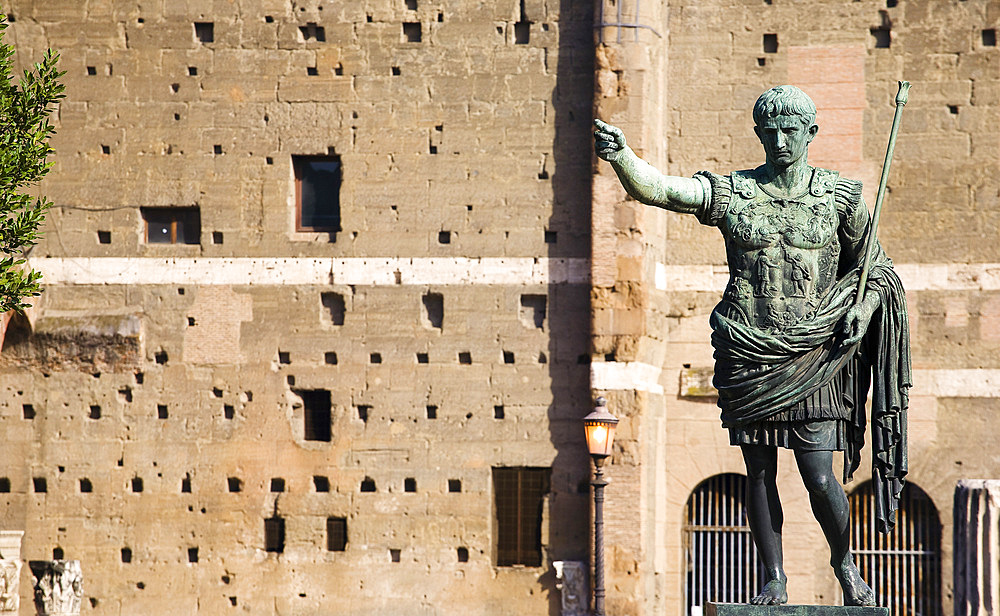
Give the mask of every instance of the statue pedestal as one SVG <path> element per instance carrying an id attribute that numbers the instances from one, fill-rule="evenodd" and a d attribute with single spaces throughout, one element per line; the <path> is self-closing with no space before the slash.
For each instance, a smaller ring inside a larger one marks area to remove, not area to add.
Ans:
<path id="1" fill-rule="evenodd" d="M 726 603 L 707 603 L 704 616 L 889 616 L 889 609 L 885 607 L 858 607 L 815 605 L 790 605 L 772 606 Z"/>

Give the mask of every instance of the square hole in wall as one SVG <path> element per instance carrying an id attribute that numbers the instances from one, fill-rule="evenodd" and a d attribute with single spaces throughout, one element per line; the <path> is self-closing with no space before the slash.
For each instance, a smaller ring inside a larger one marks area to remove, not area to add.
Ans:
<path id="1" fill-rule="evenodd" d="M 427 405 L 426 408 L 426 417 L 429 419 L 436 419 L 438 414 L 438 407 L 434 405 Z"/>
<path id="2" fill-rule="evenodd" d="M 242 480 L 237 477 L 227 477 L 227 488 L 230 493 L 238 493 L 242 491 Z"/>
<path id="3" fill-rule="evenodd" d="M 402 31 L 405 42 L 418 43 L 422 41 L 422 25 L 418 22 L 407 22 L 402 24 Z"/>
<path id="4" fill-rule="evenodd" d="M 313 476 L 313 480 L 314 488 L 317 493 L 325 493 L 330 492 L 330 482 L 328 477 L 324 476 L 317 475 Z"/>
<path id="5" fill-rule="evenodd" d="M 515 364 L 515 356 L 513 352 L 509 351 L 503 351 L 502 356 L 503 354 L 503 362 L 506 364 Z"/>
<path id="6" fill-rule="evenodd" d="M 494 419 L 505 419 L 505 407 L 502 405 L 494 405 Z"/>
<path id="7" fill-rule="evenodd" d="M 428 353 L 423 352 L 419 352 L 416 354 L 417 364 L 425 364 L 429 363 L 429 357 Z"/>
<path id="8" fill-rule="evenodd" d="M 331 324 L 335 326 L 342 326 L 345 320 L 346 306 L 345 298 L 342 294 L 333 292 L 325 292 L 321 294 L 321 304 L 325 311 L 325 316 L 328 314 Z"/>
<path id="9" fill-rule="evenodd" d="M 463 563 L 468 562 L 469 558 L 469 553 L 468 548 L 464 547 L 457 547 L 457 561 Z"/>
<path id="10" fill-rule="evenodd" d="M 194 31 L 196 40 L 202 43 L 209 43 L 214 42 L 214 22 L 194 22 Z"/>
<path id="11" fill-rule="evenodd" d="M 448 479 L 448 493 L 460 493 L 462 490 L 462 485 L 461 480 L 457 479 Z"/>
<path id="12" fill-rule="evenodd" d="M 163 404 L 157 404 L 157 417 L 160 419 L 167 419 L 169 415 L 167 405 Z"/>
<path id="13" fill-rule="evenodd" d="M 189 76 L 196 76 L 198 75 L 198 71 L 197 67 L 193 66 L 188 66 L 187 71 Z"/>
<path id="14" fill-rule="evenodd" d="M 309 42 L 307 41 L 326 42 L 325 32 L 325 28 L 313 22 L 309 22 L 304 26 L 299 27 L 300 34 L 302 41 Z"/>
<path id="15" fill-rule="evenodd" d="M 389 553 L 391 562 L 396 563 L 400 563 L 401 553 L 401 549 L 390 548 Z"/>
<path id="16" fill-rule="evenodd" d="M 441 244 L 451 244 L 451 231 L 440 231 L 438 234 L 438 242 Z"/>
<path id="17" fill-rule="evenodd" d="M 11 489 L 11 483 L 9 478 L 5 477 L 0 477 L 0 493 L 10 493 Z"/>
<path id="18" fill-rule="evenodd" d="M 130 488 L 133 493 L 139 493 L 143 492 L 144 488 L 143 478 L 135 476 L 130 481 Z"/>
<path id="19" fill-rule="evenodd" d="M 372 408 L 370 405 L 357 405 L 357 413 L 358 417 L 361 421 L 366 423 L 369 418 L 370 412 Z"/>
<path id="20" fill-rule="evenodd" d="M 35 477 L 32 479 L 33 491 L 36 493 L 47 493 L 47 479 L 44 477 Z"/>
<path id="21" fill-rule="evenodd" d="M 224 418 L 228 420 L 234 419 L 235 415 L 235 409 L 234 405 L 226 404 L 223 409 L 224 411 Z"/>
<path id="22" fill-rule="evenodd" d="M 24 419 L 30 420 L 35 418 L 36 412 L 32 404 L 23 404 L 22 407 L 22 415 Z"/>
<path id="23" fill-rule="evenodd" d="M 367 493 L 373 493 L 377 491 L 376 484 L 375 480 L 367 475 L 362 481 L 360 485 L 360 492 Z"/>
<path id="24" fill-rule="evenodd" d="M 131 563 L 133 558 L 133 554 L 131 548 L 123 547 L 120 551 L 120 559 L 122 563 Z"/>
<path id="25" fill-rule="evenodd" d="M 417 483 L 415 478 L 404 478 L 404 492 L 413 493 L 417 492 Z"/>
<path id="26" fill-rule="evenodd" d="M 988 46 L 992 47 L 997 46 L 996 29 L 983 29 L 981 33 L 982 41 L 983 46 Z"/>
<path id="27" fill-rule="evenodd" d="M 187 549 L 188 559 L 188 563 L 195 563 L 199 562 L 199 547 L 191 547 Z"/>
<path id="28" fill-rule="evenodd" d="M 374 353 L 370 353 L 370 364 L 382 364 L 382 358 L 381 354 L 377 352 L 372 352 Z"/>
<path id="29" fill-rule="evenodd" d="M 87 75 L 92 76 L 96 75 L 97 74 L 96 67 L 94 66 L 88 66 L 87 65 L 86 70 Z"/>
<path id="30" fill-rule="evenodd" d="M 224 237 L 223 232 L 217 231 L 212 231 L 212 244 L 222 245 L 224 242 Z"/>
<path id="31" fill-rule="evenodd" d="M 89 408 L 88 418 L 93 419 L 100 419 L 101 415 L 101 407 L 98 405 L 91 405 Z"/>
<path id="32" fill-rule="evenodd" d="M 285 492 L 286 488 L 286 483 L 284 478 L 277 477 L 271 478 L 270 483 L 269 490 L 273 493 L 280 493 Z"/>
<path id="33" fill-rule="evenodd" d="M 181 482 L 181 493 L 192 493 L 192 482 L 191 478 L 190 473 L 186 473 Z"/>
<path id="34" fill-rule="evenodd" d="M 338 361 L 336 352 L 324 352 L 324 363 L 328 365 L 337 365 Z"/>
<path id="35" fill-rule="evenodd" d="M 778 37 L 776 33 L 768 33 L 763 35 L 762 40 L 762 44 L 764 53 L 777 53 L 778 49 Z"/>
<path id="36" fill-rule="evenodd" d="M 278 353 L 278 363 L 287 365 L 291 363 L 290 358 L 290 352 L 280 351 Z"/>
<path id="37" fill-rule="evenodd" d="M 472 363 L 471 352 L 465 351 L 463 352 L 459 352 L 458 357 L 459 364 L 468 365 Z"/>
<path id="38" fill-rule="evenodd" d="M 82 493 L 93 493 L 93 486 L 91 480 L 88 478 L 79 478 L 79 491 Z"/>

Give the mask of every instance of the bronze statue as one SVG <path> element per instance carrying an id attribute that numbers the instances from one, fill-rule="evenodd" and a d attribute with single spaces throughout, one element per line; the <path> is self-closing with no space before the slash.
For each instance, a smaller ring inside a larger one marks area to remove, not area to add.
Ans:
<path id="1" fill-rule="evenodd" d="M 814 513 L 831 548 L 831 565 L 842 586 L 846 605 L 874 605 L 874 593 L 861 577 L 849 549 L 849 502 L 832 469 L 833 451 L 843 451 L 845 483 L 859 464 L 866 422 L 865 405 L 869 385 L 874 383 L 871 422 L 877 515 L 880 531 L 892 529 L 906 467 L 906 406 L 910 379 L 909 338 L 904 291 L 890 261 L 873 236 L 870 251 L 866 247 L 872 227 L 859 182 L 840 177 L 837 172 L 808 166 L 807 148 L 818 132 L 815 103 L 796 86 L 779 86 L 762 93 L 753 108 L 754 130 L 764 148 L 766 163 L 753 170 L 734 171 L 727 177 L 701 170 L 692 178 L 665 176 L 637 156 L 626 144 L 622 130 L 595 119 L 596 154 L 611 164 L 629 195 L 643 203 L 697 216 L 701 223 L 718 227 L 725 239 L 731 281 L 711 316 L 716 363 L 714 383 L 719 392 L 722 424 L 729 430 L 731 443 L 741 447 L 748 474 L 748 517 L 754 539 L 769 579 L 752 603 L 774 605 L 788 602 L 781 544 L 782 511 L 776 487 L 777 447 L 792 449 Z M 871 269 L 861 274 L 867 253 Z M 863 297 L 855 298 L 860 284 L 865 286 Z"/>

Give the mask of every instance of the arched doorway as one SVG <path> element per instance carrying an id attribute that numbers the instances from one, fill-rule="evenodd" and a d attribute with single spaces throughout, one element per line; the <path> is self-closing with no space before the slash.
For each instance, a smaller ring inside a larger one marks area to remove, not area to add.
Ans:
<path id="1" fill-rule="evenodd" d="M 913 483 L 906 483 L 902 491 L 896 526 L 892 533 L 885 536 L 876 530 L 873 484 L 869 481 L 860 486 L 850 494 L 851 516 L 851 548 L 862 575 L 875 591 L 877 605 L 889 607 L 892 616 L 941 616 L 941 573 L 940 554 L 941 526 L 937 509 L 927 494 Z"/>
<path id="2" fill-rule="evenodd" d="M 683 532 L 686 560 L 685 603 L 688 616 L 699 616 L 707 602 L 747 602 L 758 592 L 764 578 L 764 572 L 751 536 L 746 514 L 746 477 L 740 474 L 728 473 L 713 476 L 701 482 L 692 492 L 686 504 Z"/>

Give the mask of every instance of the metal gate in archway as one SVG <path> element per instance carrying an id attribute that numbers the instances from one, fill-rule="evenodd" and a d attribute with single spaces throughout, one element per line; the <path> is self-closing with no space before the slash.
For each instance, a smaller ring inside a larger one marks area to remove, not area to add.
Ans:
<path id="1" fill-rule="evenodd" d="M 711 477 L 700 483 L 690 495 L 685 510 L 685 524 L 683 530 L 686 558 L 685 600 L 686 612 L 689 616 L 699 616 L 707 602 L 747 602 L 759 592 L 765 578 L 763 565 L 757 555 L 746 517 L 746 476 L 729 472 Z"/>
<path id="2" fill-rule="evenodd" d="M 895 530 L 886 535 L 877 532 L 875 517 L 873 485 L 869 480 L 849 495 L 851 510 L 851 548 L 862 575 L 875 592 L 877 606 L 889 607 L 892 616 L 941 616 L 941 571 L 940 554 L 941 526 L 937 509 L 927 494 L 916 485 L 907 482 L 902 491 Z"/>

